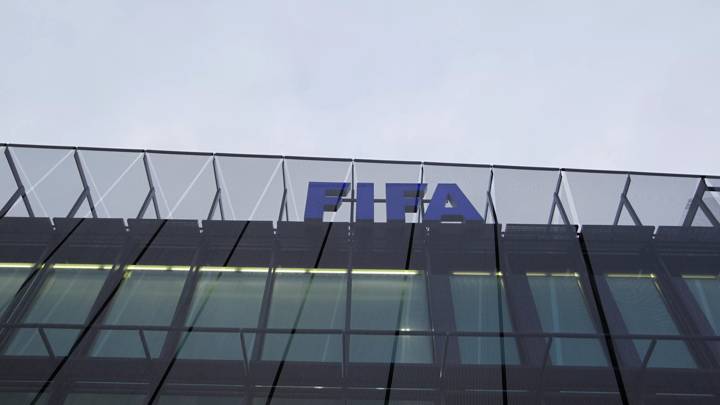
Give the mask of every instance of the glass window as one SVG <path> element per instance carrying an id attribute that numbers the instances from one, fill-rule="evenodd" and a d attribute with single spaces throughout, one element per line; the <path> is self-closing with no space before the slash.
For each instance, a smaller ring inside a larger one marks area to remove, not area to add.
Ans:
<path id="1" fill-rule="evenodd" d="M 8 263 L 3 263 L 0 267 L 0 316 L 4 313 L 13 297 L 18 291 L 32 270 L 31 265 L 15 265 Z"/>
<path id="2" fill-rule="evenodd" d="M 291 274 L 283 273 L 278 269 L 273 290 L 267 328 L 288 329 L 344 329 L 345 318 L 346 282 L 346 275 L 329 273 Z M 340 362 L 342 359 L 342 334 L 286 334 L 272 333 L 265 336 L 262 358 L 269 360 L 283 360 Z"/>
<path id="3" fill-rule="evenodd" d="M 118 289 L 104 322 L 105 325 L 146 326 L 170 326 L 188 271 L 161 271 L 149 270 L 127 272 L 126 278 Z M 166 335 L 166 331 L 141 331 L 137 330 L 105 330 L 99 333 L 96 343 L 92 351 L 92 356 L 109 357 L 146 357 L 143 339 L 147 343 L 146 347 L 151 357 L 159 356 Z"/>
<path id="4" fill-rule="evenodd" d="M 548 274 L 530 274 L 528 276 L 528 281 L 543 331 L 547 333 L 596 333 L 596 329 L 590 317 L 578 276 L 572 273 Z M 599 339 L 591 339 L 559 337 L 555 337 L 550 344 L 549 360 L 552 364 L 564 366 L 607 366 L 607 361 Z"/>
<path id="5" fill-rule="evenodd" d="M 108 270 L 63 268 L 50 270 L 27 314 L 22 321 L 29 323 L 84 324 L 89 313 L 108 275 Z M 48 352 L 38 329 L 34 328 L 24 328 L 17 331 L 5 353 L 13 355 L 31 355 L 47 356 Z M 66 356 L 80 333 L 80 329 L 43 328 L 53 353 L 58 356 Z"/>
<path id="6" fill-rule="evenodd" d="M 351 329 L 386 331 L 427 331 L 431 328 L 429 321 L 425 278 L 423 273 L 411 270 L 379 270 L 375 271 L 353 270 L 351 306 Z M 350 340 L 350 360 L 357 362 L 378 362 L 427 363 L 432 362 L 432 353 L 431 338 L 427 336 L 401 336 L 397 338 L 389 335 L 378 336 L 353 334 Z"/>
<path id="7" fill-rule="evenodd" d="M 252 273 L 248 272 L 202 271 L 197 284 L 189 313 L 185 326 L 202 327 L 249 328 L 257 328 L 261 304 L 267 276 L 267 272 Z M 193 331 L 184 336 L 182 347 L 178 354 L 178 358 L 196 359 L 243 360 L 242 340 L 245 342 L 245 350 L 248 355 L 252 352 L 254 334 L 245 332 L 243 340 L 238 332 L 203 332 Z"/>
<path id="8" fill-rule="evenodd" d="M 683 278 L 713 330 L 716 334 L 720 334 L 720 278 L 713 276 L 684 276 Z"/>
<path id="9" fill-rule="evenodd" d="M 462 275 L 450 275 L 450 283 L 455 320 L 457 330 L 463 332 L 508 332 L 513 330 L 502 278 L 494 274 L 480 273 L 469 273 Z M 462 363 L 475 364 L 500 364 L 502 360 L 500 338 L 493 336 L 474 337 L 470 336 L 459 336 L 458 343 Z M 519 364 L 519 358 L 515 338 L 505 338 L 505 364 Z M 498 307 L 498 294 L 502 295 L 502 307 Z M 500 310 L 502 310 L 502 329 L 500 323 Z"/>
<path id="10" fill-rule="evenodd" d="M 614 299 L 619 309 L 629 334 L 637 334 L 679 335 L 678 330 L 664 302 L 653 275 L 611 275 L 606 278 Z M 650 355 L 647 367 L 695 368 L 696 365 L 684 342 L 676 340 L 661 340 L 656 343 L 654 350 Z M 645 358 L 652 342 L 648 339 L 637 339 L 633 342 L 641 359 Z"/>

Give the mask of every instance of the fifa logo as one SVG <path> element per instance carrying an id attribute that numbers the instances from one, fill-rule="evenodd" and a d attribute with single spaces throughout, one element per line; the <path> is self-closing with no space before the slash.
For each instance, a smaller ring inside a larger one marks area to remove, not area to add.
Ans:
<path id="1" fill-rule="evenodd" d="M 375 203 L 385 203 L 387 222 L 405 222 L 405 213 L 417 213 L 420 206 L 424 206 L 424 198 L 427 187 L 427 183 L 386 183 L 385 188 L 386 199 L 375 199 L 374 183 L 357 183 L 355 191 L 355 213 L 357 221 L 374 221 L 375 215 Z M 456 183 L 438 183 L 423 213 L 423 221 L 449 221 L 456 222 L 483 221 L 482 217 Z M 309 182 L 304 217 L 306 221 L 322 221 L 324 212 L 336 212 L 344 202 L 348 201 L 347 197 L 351 188 L 350 183 L 340 182 Z"/>

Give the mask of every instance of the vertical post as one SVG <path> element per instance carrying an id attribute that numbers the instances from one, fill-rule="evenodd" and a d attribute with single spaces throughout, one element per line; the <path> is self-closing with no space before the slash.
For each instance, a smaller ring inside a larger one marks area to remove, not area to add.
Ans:
<path id="1" fill-rule="evenodd" d="M 638 216 L 629 200 L 627 196 L 631 182 L 631 177 L 628 173 L 626 180 L 623 190 L 621 194 L 613 225 L 618 225 L 622 211 L 623 206 L 627 210 L 632 219 L 635 226 L 641 226 L 642 224 Z"/>
<path id="2" fill-rule="evenodd" d="M 504 302 L 503 297 L 503 291 L 501 263 L 499 244 L 501 240 L 501 232 L 502 228 L 495 217 L 495 222 L 493 227 L 494 239 L 494 246 L 496 282 L 498 317 L 499 340 L 501 375 L 502 403 L 508 405 L 507 372 L 505 351 L 504 310 L 503 306 Z M 491 197 L 489 191 L 487 196 Z"/>
<path id="3" fill-rule="evenodd" d="M 280 210 L 278 217 L 278 221 L 279 223 L 282 219 L 283 214 L 284 212 L 286 221 L 288 221 L 287 194 L 286 178 L 285 167 L 285 157 L 283 157 L 281 163 L 282 176 L 283 184 L 283 191 Z"/>
<path id="4" fill-rule="evenodd" d="M 486 205 L 484 215 L 483 217 L 484 223 L 487 223 L 488 214 L 490 213 L 493 215 L 493 219 L 494 223 L 498 222 L 495 209 L 494 203 L 492 197 L 492 189 L 494 178 L 494 173 L 492 169 L 491 170 L 489 179 L 488 188 L 486 194 Z"/>
<path id="5" fill-rule="evenodd" d="M 350 221 L 351 223 L 355 222 L 355 167 L 355 163 L 354 158 L 351 162 L 351 198 Z"/>
<path id="6" fill-rule="evenodd" d="M 6 158 L 12 174 L 17 186 L 17 191 L 3 209 L 3 211 L 0 216 L 1 217 L 5 215 L 14 204 L 15 200 L 21 196 L 29 217 L 35 217 L 35 216 L 25 190 L 25 188 L 20 177 L 10 151 L 10 147 L 6 145 L 5 154 Z M 12 201 L 12 204 L 9 202 Z"/>
<path id="7" fill-rule="evenodd" d="M 161 219 L 154 186 L 147 156 L 147 152 L 143 151 L 143 162 L 149 187 L 149 190 L 145 200 L 138 214 L 137 218 L 142 219 L 148 207 L 150 202 L 152 202 L 155 213 L 157 219 Z"/>
<path id="8" fill-rule="evenodd" d="M 420 188 L 418 187 L 416 194 L 416 201 L 421 205 L 416 208 L 418 212 L 417 217 L 417 223 L 423 223 L 424 201 L 424 196 L 420 196 Z M 423 184 L 424 178 L 424 163 L 420 163 L 420 175 L 419 184 Z"/>
<path id="9" fill-rule="evenodd" d="M 691 226 L 697 214 L 698 209 L 702 210 L 706 217 L 714 227 L 720 227 L 720 223 L 711 210 L 703 200 L 706 191 L 718 191 L 713 187 L 708 187 L 707 182 L 705 177 L 701 177 L 699 183 L 682 225 L 685 227 Z"/>
<path id="10" fill-rule="evenodd" d="M 96 208 L 93 202 L 91 193 L 88 185 L 79 153 L 78 148 L 75 148 L 74 157 L 83 187 L 84 198 L 86 199 L 90 208 L 92 217 L 97 218 Z"/>
<path id="11" fill-rule="evenodd" d="M 216 192 L 212 202 L 210 210 L 207 219 L 211 221 L 218 206 L 220 210 L 220 216 L 223 221 L 225 218 L 224 211 L 222 201 L 222 189 L 220 185 L 217 166 L 216 161 L 216 156 L 217 155 L 213 154 L 212 161 L 214 180 L 216 187 Z"/>
<path id="12" fill-rule="evenodd" d="M 555 190 L 553 194 L 553 200 L 551 206 L 548 222 L 548 225 L 552 225 L 556 208 L 558 209 L 562 220 L 563 220 L 564 225 L 569 225 L 570 222 L 559 195 L 560 188 L 562 184 L 562 170 L 559 172 Z"/>
<path id="13" fill-rule="evenodd" d="M 215 154 L 213 157 L 213 169 L 215 181 L 219 198 L 218 199 L 218 204 L 220 211 L 221 219 L 224 220 L 225 218 L 224 208 L 222 198 L 222 188 L 220 184 L 220 180 L 218 175 L 217 160 Z"/>

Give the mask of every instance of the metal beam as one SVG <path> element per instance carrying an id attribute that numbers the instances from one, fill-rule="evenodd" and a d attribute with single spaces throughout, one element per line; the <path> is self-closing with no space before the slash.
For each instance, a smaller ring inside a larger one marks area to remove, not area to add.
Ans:
<path id="1" fill-rule="evenodd" d="M 161 217 L 157 201 L 154 184 L 152 178 L 150 170 L 149 162 L 147 156 L 147 152 L 143 152 L 143 162 L 149 186 L 149 190 L 148 194 L 139 214 L 138 215 L 138 219 L 143 217 L 148 204 L 151 199 L 156 216 L 157 219 L 161 219 Z"/>
<path id="2" fill-rule="evenodd" d="M 77 147 L 74 153 L 74 157 L 83 187 L 84 191 L 83 193 L 85 198 L 87 201 L 90 208 L 92 217 L 97 219 L 97 214 L 95 206 L 93 202 L 91 192 L 87 182 L 80 156 Z"/>
<path id="3" fill-rule="evenodd" d="M 21 196 L 26 209 L 28 213 L 29 217 L 35 217 L 34 213 L 29 200 L 25 191 L 25 188 L 20 177 L 10 151 L 9 145 L 5 150 L 5 155 L 12 174 L 17 186 Z M 4 216 L 6 214 L 4 213 L 0 217 Z"/>

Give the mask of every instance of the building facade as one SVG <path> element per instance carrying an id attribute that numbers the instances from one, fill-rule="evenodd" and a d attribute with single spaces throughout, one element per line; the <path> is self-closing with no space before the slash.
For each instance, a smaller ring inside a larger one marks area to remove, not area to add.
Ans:
<path id="1" fill-rule="evenodd" d="M 0 403 L 7 404 L 561 404 L 717 404 L 720 396 L 720 177 L 478 165 L 8 145 L 1 145 L 0 176 Z"/>

